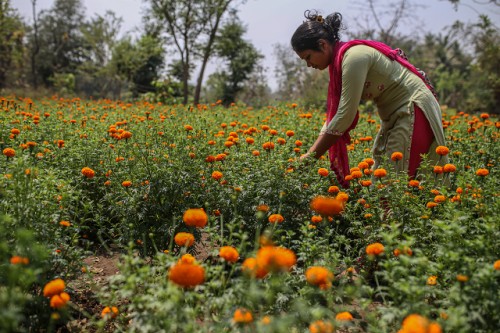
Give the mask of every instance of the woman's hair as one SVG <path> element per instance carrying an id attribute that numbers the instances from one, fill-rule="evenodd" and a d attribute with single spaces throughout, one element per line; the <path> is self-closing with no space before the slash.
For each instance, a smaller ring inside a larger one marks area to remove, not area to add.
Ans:
<path id="1" fill-rule="evenodd" d="M 336 11 L 325 18 L 323 18 L 317 11 L 305 10 L 304 15 L 307 20 L 300 25 L 296 30 L 291 39 L 291 43 L 292 47 L 297 53 L 308 49 L 318 51 L 320 50 L 319 43 L 319 39 L 323 39 L 333 44 L 340 40 L 339 34 L 339 30 L 343 29 L 344 27 L 342 23 L 342 15 Z"/>

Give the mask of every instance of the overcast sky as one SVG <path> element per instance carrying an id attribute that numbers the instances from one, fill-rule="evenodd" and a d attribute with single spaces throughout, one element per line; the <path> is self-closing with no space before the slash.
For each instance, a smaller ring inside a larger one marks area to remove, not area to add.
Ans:
<path id="1" fill-rule="evenodd" d="M 317 9 L 325 16 L 334 11 L 341 12 L 348 29 L 357 30 L 359 24 L 375 27 L 374 22 L 364 22 L 363 18 L 366 14 L 362 7 L 366 1 L 362 0 L 355 1 L 343 0 L 247 0 L 245 4 L 239 6 L 239 17 L 248 28 L 246 36 L 265 57 L 264 65 L 267 69 L 270 84 L 273 89 L 276 85 L 273 76 L 276 60 L 273 54 L 273 46 L 277 43 L 289 44 L 290 37 L 298 26 L 302 23 L 304 10 L 309 9 Z M 461 4 L 456 12 L 453 6 L 448 0 L 415 0 L 421 7 L 414 9 L 415 17 L 411 21 L 406 21 L 399 31 L 406 34 L 415 33 L 422 35 L 426 32 L 438 33 L 457 20 L 470 23 L 477 21 L 479 13 L 488 14 L 493 22 L 498 26 L 500 22 L 500 6 L 490 5 L 480 5 L 475 2 L 488 2 L 484 0 L 461 0 Z M 122 35 L 133 33 L 141 26 L 141 18 L 143 9 L 146 5 L 144 0 L 83 0 L 87 16 L 92 16 L 96 13 L 103 15 L 107 10 L 111 10 L 123 19 L 122 30 Z M 32 22 L 32 15 L 31 0 L 11 0 L 12 5 L 28 22 Z M 54 0 L 37 0 L 37 6 L 38 10 L 51 8 Z M 386 4 L 395 1 L 377 0 L 376 4 Z M 213 71 L 216 65 L 212 64 L 209 71 Z"/>

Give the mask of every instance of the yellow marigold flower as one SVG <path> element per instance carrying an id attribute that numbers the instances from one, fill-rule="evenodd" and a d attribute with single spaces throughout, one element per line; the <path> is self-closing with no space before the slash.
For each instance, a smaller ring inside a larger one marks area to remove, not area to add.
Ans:
<path id="1" fill-rule="evenodd" d="M 185 263 L 181 261 L 171 267 L 170 271 L 168 276 L 169 280 L 182 287 L 187 288 L 191 288 L 203 283 L 205 278 L 205 272 L 203 268 L 197 264 L 193 263 Z"/>
<path id="2" fill-rule="evenodd" d="M 238 324 L 247 324 L 252 322 L 253 321 L 253 317 L 252 313 L 248 310 L 243 308 L 240 308 L 236 309 L 233 315 L 233 321 Z"/>
<path id="3" fill-rule="evenodd" d="M 328 176 L 329 172 L 326 168 L 319 168 L 318 170 L 318 174 L 321 176 L 325 177 Z"/>
<path id="4" fill-rule="evenodd" d="M 14 265 L 20 265 L 20 264 L 24 265 L 28 265 L 29 263 L 29 258 L 25 257 L 18 256 L 14 256 L 10 258 L 10 263 Z"/>
<path id="5" fill-rule="evenodd" d="M 174 241 L 177 245 L 182 247 L 185 246 L 189 247 L 193 245 L 195 241 L 195 240 L 194 236 L 190 233 L 182 232 L 180 232 L 176 234 L 174 238 Z"/>
<path id="6" fill-rule="evenodd" d="M 65 292 L 60 293 L 60 294 L 52 296 L 50 300 L 50 307 L 58 309 L 64 307 L 69 300 L 70 300 L 70 295 Z"/>
<path id="7" fill-rule="evenodd" d="M 382 178 L 386 176 L 387 176 L 387 171 L 385 169 L 381 168 L 374 170 L 373 175 L 378 178 Z"/>
<path id="8" fill-rule="evenodd" d="M 43 291 L 43 295 L 46 297 L 51 297 L 55 295 L 61 294 L 64 290 L 65 288 L 65 283 L 62 279 L 58 278 L 51 281 L 47 283 L 44 287 Z"/>
<path id="9" fill-rule="evenodd" d="M 132 182 L 127 180 L 128 181 L 123 181 L 122 184 L 123 187 L 130 187 L 132 184 Z"/>
<path id="10" fill-rule="evenodd" d="M 476 173 L 477 176 L 485 177 L 486 176 L 490 173 L 489 172 L 487 169 L 481 168 L 477 170 Z"/>
<path id="11" fill-rule="evenodd" d="M 309 325 L 309 329 L 310 333 L 333 333 L 334 331 L 334 327 L 332 323 L 328 321 L 325 321 L 319 320 L 314 322 Z"/>
<path id="12" fill-rule="evenodd" d="M 371 255 L 379 255 L 383 253 L 384 251 L 384 246 L 380 243 L 372 243 L 366 247 L 366 254 Z"/>
<path id="13" fill-rule="evenodd" d="M 84 175 L 86 178 L 91 179 L 95 176 L 95 171 L 88 167 L 83 167 L 81 171 L 82 175 Z"/>
<path id="14" fill-rule="evenodd" d="M 402 160 L 403 158 L 403 154 L 400 152 L 393 152 L 391 156 L 391 160 L 396 161 Z"/>
<path id="15" fill-rule="evenodd" d="M 234 247 L 230 246 L 224 246 L 220 248 L 219 252 L 219 256 L 225 260 L 225 261 L 234 263 L 235 262 L 237 261 L 239 257 L 239 253 L 238 252 Z"/>
<path id="16" fill-rule="evenodd" d="M 16 154 L 14 149 L 10 148 L 5 148 L 3 151 L 3 156 L 4 154 L 7 158 L 11 157 L 14 157 L 15 155 Z"/>
<path id="17" fill-rule="evenodd" d="M 433 286 L 437 284 L 437 276 L 433 275 L 431 276 L 429 276 L 427 280 L 427 285 L 429 285 Z"/>
<path id="18" fill-rule="evenodd" d="M 201 228 L 205 227 L 208 221 L 208 217 L 205 211 L 201 208 L 193 208 L 186 210 L 183 216 L 183 221 L 184 221 L 186 225 Z"/>
<path id="19" fill-rule="evenodd" d="M 269 216 L 268 221 L 271 223 L 282 223 L 284 221 L 284 217 L 280 214 L 273 214 Z"/>
<path id="20" fill-rule="evenodd" d="M 500 260 L 496 260 L 498 261 L 495 261 L 493 266 L 495 270 L 500 270 Z"/>
<path id="21" fill-rule="evenodd" d="M 317 266 L 312 266 L 307 269 L 305 273 L 306 277 L 306 281 L 310 284 L 320 287 L 322 289 L 327 289 L 331 287 L 332 281 L 334 277 L 333 273 L 325 267 Z"/>
<path id="22" fill-rule="evenodd" d="M 342 312 L 337 314 L 335 319 L 338 321 L 352 321 L 354 319 L 351 313 L 347 312 Z"/>
<path id="23" fill-rule="evenodd" d="M 114 306 L 111 307 L 107 306 L 102 310 L 101 315 L 101 317 L 104 318 L 115 318 L 118 316 L 119 312 L 118 308 Z"/>
<path id="24" fill-rule="evenodd" d="M 449 153 L 449 149 L 445 146 L 438 146 L 435 151 L 436 151 L 437 154 L 443 156 L 447 155 Z"/>

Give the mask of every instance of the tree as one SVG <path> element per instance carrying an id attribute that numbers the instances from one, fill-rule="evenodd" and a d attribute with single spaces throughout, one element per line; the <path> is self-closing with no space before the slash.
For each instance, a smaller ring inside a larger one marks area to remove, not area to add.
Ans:
<path id="1" fill-rule="evenodd" d="M 194 94 L 194 102 L 198 104 L 205 69 L 209 59 L 213 52 L 212 48 L 222 19 L 224 14 L 229 11 L 230 5 L 234 0 L 207 0 L 203 1 L 195 0 L 148 0 L 151 4 L 151 16 L 158 21 L 158 25 L 164 26 L 165 31 L 168 39 L 172 41 L 179 55 L 183 70 L 183 77 L 184 103 L 188 103 L 190 73 L 194 65 L 194 59 L 199 56 L 202 60 Z"/>
<path id="2" fill-rule="evenodd" d="M 236 100 L 236 96 L 243 88 L 243 83 L 247 80 L 254 69 L 259 59 L 263 57 L 255 48 L 251 43 L 243 39 L 243 36 L 246 31 L 245 27 L 235 18 L 231 22 L 227 23 L 221 30 L 215 43 L 214 48 L 218 57 L 222 58 L 227 68 L 215 73 L 221 88 L 221 98 L 224 105 L 228 105 Z"/>
<path id="3" fill-rule="evenodd" d="M 0 48 L 0 90 L 6 86 L 8 73 L 13 71 L 12 70 L 14 63 L 20 63 L 23 55 L 23 39 L 25 31 L 23 23 L 17 13 L 11 8 L 8 0 L 4 1 L 0 1 L 0 41 L 1 39 Z"/>

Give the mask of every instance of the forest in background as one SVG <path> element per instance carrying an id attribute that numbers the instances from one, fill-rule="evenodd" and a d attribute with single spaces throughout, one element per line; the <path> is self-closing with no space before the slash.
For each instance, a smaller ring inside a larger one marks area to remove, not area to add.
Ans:
<path id="1" fill-rule="evenodd" d="M 145 100 L 153 102 L 193 104 L 212 102 L 220 99 L 226 105 L 239 102 L 258 107 L 281 101 L 297 101 L 308 107 L 322 108 L 325 102 L 328 73 L 308 69 L 286 43 L 273 45 L 277 66 L 273 69 L 277 82 L 277 89 L 273 92 L 266 81 L 265 68 L 262 62 L 263 56 L 245 36 L 246 28 L 238 15 L 238 8 L 245 0 L 146 0 L 140 33 L 135 36 L 118 36 L 123 20 L 110 10 L 102 15 L 87 16 L 82 0 L 56 0 L 49 10 L 38 10 L 36 0 L 31 0 L 33 11 L 32 18 L 23 17 L 13 8 L 10 0 L 0 0 L 0 92 L 34 96 L 52 94 L 98 99 Z M 417 67 L 425 70 L 435 86 L 442 104 L 467 112 L 500 113 L 500 30 L 488 16 L 479 16 L 474 24 L 466 24 L 458 21 L 443 31 L 426 33 L 422 38 L 400 33 L 404 19 L 409 17 L 416 3 L 409 0 L 399 0 L 391 4 L 391 11 L 376 6 L 376 0 L 369 0 L 366 12 L 359 14 L 367 22 L 372 22 L 371 26 L 356 23 L 344 32 L 344 39 L 359 38 L 376 39 L 403 50 Z M 208 76 L 206 70 L 208 63 L 215 59 L 223 65 Z M 451 9 L 459 4 L 461 0 L 449 0 Z M 488 1 L 496 5 L 498 1 Z"/>

